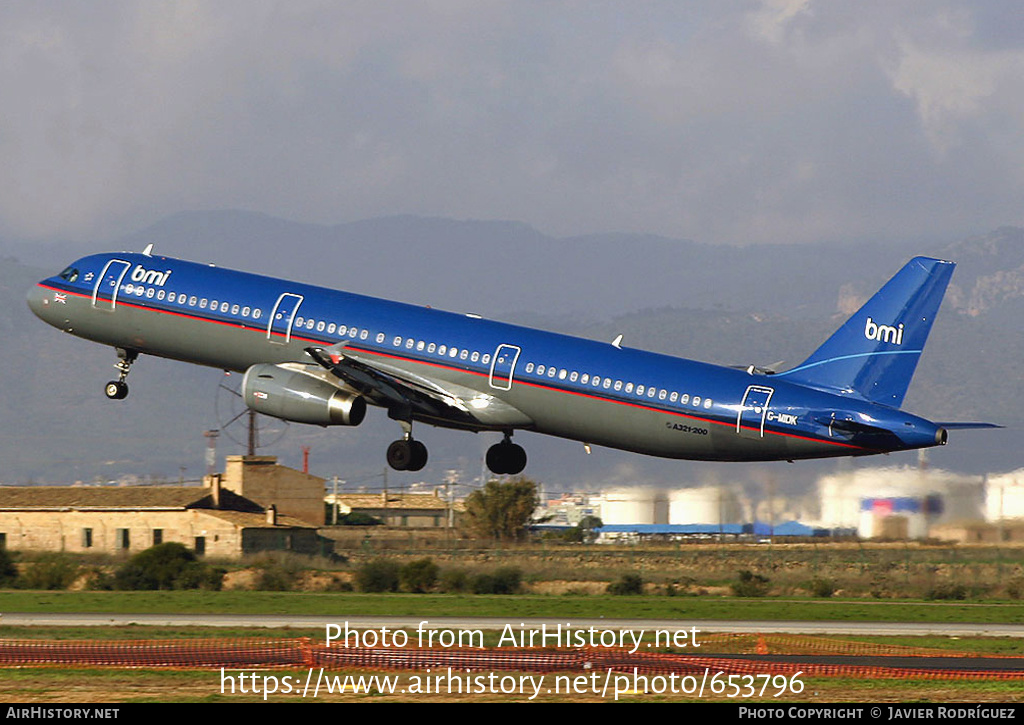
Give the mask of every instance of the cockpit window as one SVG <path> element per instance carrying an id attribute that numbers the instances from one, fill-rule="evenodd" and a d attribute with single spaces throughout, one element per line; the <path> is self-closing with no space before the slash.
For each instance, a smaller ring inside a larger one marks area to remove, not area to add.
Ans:
<path id="1" fill-rule="evenodd" d="M 78 280 L 79 274 L 79 269 L 72 267 L 68 267 L 57 276 L 66 281 L 72 283 Z"/>

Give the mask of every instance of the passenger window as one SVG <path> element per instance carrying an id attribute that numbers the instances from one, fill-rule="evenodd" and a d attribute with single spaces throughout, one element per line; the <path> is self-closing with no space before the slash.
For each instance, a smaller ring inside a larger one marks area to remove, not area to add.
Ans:
<path id="1" fill-rule="evenodd" d="M 648 388 L 647 397 L 651 398 L 655 397 L 656 391 L 656 390 L 653 386 Z"/>
<path id="2" fill-rule="evenodd" d="M 167 298 L 168 302 L 172 302 L 171 303 L 175 302 L 176 298 L 176 293 L 172 291 L 168 293 Z"/>
<path id="3" fill-rule="evenodd" d="M 212 300 L 210 304 L 210 307 L 211 311 L 216 311 L 218 306 L 218 304 L 217 300 Z"/>
<path id="4" fill-rule="evenodd" d="M 411 350 L 414 346 L 415 345 L 415 341 L 411 338 L 410 338 L 406 340 L 405 346 L 406 348 Z"/>
<path id="5" fill-rule="evenodd" d="M 486 365 L 490 363 L 490 355 L 488 354 L 484 354 L 481 359 L 481 362 Z"/>
<path id="6" fill-rule="evenodd" d="M 693 406 L 696 407 L 700 407 L 701 402 L 701 398 L 698 396 L 694 396 L 693 399 Z"/>
<path id="7" fill-rule="evenodd" d="M 548 373 L 547 373 L 549 378 L 554 378 L 556 374 L 556 369 L 552 366 L 548 368 Z"/>
<path id="8" fill-rule="evenodd" d="M 222 302 L 220 307 L 220 311 L 223 313 L 227 313 L 229 309 L 229 303 L 225 302 Z"/>
<path id="9" fill-rule="evenodd" d="M 530 362 L 525 367 L 525 372 L 528 373 L 532 373 L 534 370 L 534 363 Z"/>
<path id="10" fill-rule="evenodd" d="M 567 376 L 567 370 L 563 369 L 560 369 L 558 375 L 559 379 L 561 380 L 565 380 Z"/>
<path id="11" fill-rule="evenodd" d="M 333 335 L 335 333 L 336 329 L 336 324 L 332 322 L 328 325 L 327 330 L 328 333 Z"/>
<path id="12" fill-rule="evenodd" d="M 207 302 L 208 302 L 206 298 L 202 298 L 200 301 L 200 305 L 199 305 L 201 309 L 205 309 L 207 306 Z"/>
<path id="13" fill-rule="evenodd" d="M 365 341 L 368 337 L 368 330 L 362 330 L 360 334 L 360 339 Z"/>
<path id="14" fill-rule="evenodd" d="M 396 336 L 393 340 L 393 345 L 396 347 L 400 347 L 402 343 L 402 337 L 398 336 Z"/>
<path id="15" fill-rule="evenodd" d="M 625 392 L 628 393 L 632 393 L 634 388 L 634 386 L 632 382 L 627 382 L 625 386 Z"/>
<path id="16" fill-rule="evenodd" d="M 615 391 L 620 391 L 622 388 L 623 384 L 621 380 L 616 380 L 614 386 Z"/>
<path id="17" fill-rule="evenodd" d="M 305 326 L 307 330 L 312 330 L 314 326 L 314 322 L 316 322 L 312 319 L 308 319 Z"/>
<path id="18" fill-rule="evenodd" d="M 425 347 L 425 342 L 421 340 L 417 342 L 416 346 L 416 350 L 419 351 L 423 351 Z"/>
<path id="19" fill-rule="evenodd" d="M 711 408 L 713 404 L 712 399 L 708 398 L 707 397 L 704 401 L 704 406 L 702 406 L 706 409 L 710 409 Z"/>
<path id="20" fill-rule="evenodd" d="M 687 394 L 683 394 L 680 399 L 681 404 L 686 405 L 690 404 L 689 403 L 689 397 L 691 397 Z"/>
<path id="21" fill-rule="evenodd" d="M 580 382 L 585 385 L 589 382 L 589 374 L 584 373 L 580 378 Z"/>
<path id="22" fill-rule="evenodd" d="M 165 291 L 161 289 L 157 294 L 157 299 L 162 301 L 165 297 Z"/>
<path id="23" fill-rule="evenodd" d="M 436 350 L 436 344 L 432 342 L 427 347 L 427 352 L 430 353 L 434 353 Z"/>
<path id="24" fill-rule="evenodd" d="M 636 394 L 639 396 L 643 396 L 645 389 L 646 388 L 642 385 L 637 385 L 636 388 Z"/>
<path id="25" fill-rule="evenodd" d="M 325 322 L 321 320 L 317 322 L 316 329 L 318 332 L 322 332 L 325 330 L 326 326 Z"/>
<path id="26" fill-rule="evenodd" d="M 456 358 L 459 352 L 458 348 L 452 347 L 449 351 L 449 357 L 452 358 Z"/>
<path id="27" fill-rule="evenodd" d="M 464 349 L 462 349 L 459 354 L 459 359 L 462 360 L 466 360 L 468 357 L 468 350 Z"/>
<path id="28" fill-rule="evenodd" d="M 339 325 L 338 328 L 338 335 L 343 336 L 347 334 L 347 327 L 344 325 Z"/>
<path id="29" fill-rule="evenodd" d="M 353 339 L 357 337 L 358 332 L 359 332 L 357 328 L 353 327 L 350 327 L 348 332 L 348 336 Z"/>
<path id="30" fill-rule="evenodd" d="M 475 351 L 474 351 L 471 356 L 471 361 L 476 363 L 479 359 L 479 353 Z"/>
<path id="31" fill-rule="evenodd" d="M 146 290 L 146 297 L 152 299 L 155 293 L 153 288 L 149 288 L 147 289 Z"/>
<path id="32" fill-rule="evenodd" d="M 605 378 L 603 382 L 603 388 L 608 390 L 611 386 L 611 382 L 612 382 L 610 378 Z"/>
<path id="33" fill-rule="evenodd" d="M 592 386 L 597 387 L 601 384 L 601 380 L 600 376 L 594 376 L 592 379 Z"/>
<path id="34" fill-rule="evenodd" d="M 678 393 L 674 391 L 674 392 L 671 393 L 670 398 L 670 402 L 671 402 L 675 403 L 678 399 Z"/>
<path id="35" fill-rule="evenodd" d="M 262 314 L 261 310 L 257 308 L 253 311 L 253 315 L 252 315 L 254 319 L 258 319 L 260 318 Z"/>
<path id="36" fill-rule="evenodd" d="M 440 356 L 444 356 L 446 354 L 447 350 L 447 346 L 445 345 L 442 345 L 438 346 L 437 351 Z"/>
<path id="37" fill-rule="evenodd" d="M 579 376 L 577 371 L 572 371 L 570 374 L 570 380 L 571 382 L 575 382 L 577 381 Z"/>
<path id="38" fill-rule="evenodd" d="M 667 391 L 663 389 L 661 389 L 658 394 L 659 400 L 665 400 L 667 396 Z"/>
<path id="39" fill-rule="evenodd" d="M 386 337 L 384 333 L 378 333 L 375 339 L 378 344 L 382 343 L 385 341 Z"/>
<path id="40" fill-rule="evenodd" d="M 234 315 L 238 315 L 240 309 L 239 305 L 235 304 L 231 306 L 231 314 Z"/>
<path id="41" fill-rule="evenodd" d="M 537 368 L 537 374 L 541 376 L 545 374 L 546 369 L 544 365 L 538 365 Z"/>
<path id="42" fill-rule="evenodd" d="M 242 308 L 242 315 L 243 317 L 247 317 L 250 315 L 251 309 L 250 307 L 246 306 Z"/>

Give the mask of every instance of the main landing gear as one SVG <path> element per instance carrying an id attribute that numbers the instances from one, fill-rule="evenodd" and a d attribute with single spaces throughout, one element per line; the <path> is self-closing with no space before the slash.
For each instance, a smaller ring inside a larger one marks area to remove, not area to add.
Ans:
<path id="1" fill-rule="evenodd" d="M 412 438 L 411 423 L 407 421 L 399 421 L 403 428 L 404 434 L 402 439 L 392 442 L 387 450 L 387 462 L 392 469 L 403 471 L 418 471 L 425 467 L 428 457 L 428 453 L 424 444 Z"/>
<path id="2" fill-rule="evenodd" d="M 490 447 L 486 455 L 486 464 L 489 470 L 496 474 L 513 475 L 518 474 L 524 470 L 527 462 L 527 456 L 525 450 L 519 445 L 512 443 L 510 436 L 507 432 L 503 441 Z"/>
<path id="3" fill-rule="evenodd" d="M 105 393 L 108 398 L 118 400 L 126 398 L 129 392 L 125 379 L 130 371 L 132 365 L 136 360 L 138 356 L 138 352 L 133 350 L 129 350 L 122 348 L 116 348 L 117 353 L 119 360 L 114 366 L 119 372 L 119 378 L 115 381 L 109 381 L 105 387 Z"/>

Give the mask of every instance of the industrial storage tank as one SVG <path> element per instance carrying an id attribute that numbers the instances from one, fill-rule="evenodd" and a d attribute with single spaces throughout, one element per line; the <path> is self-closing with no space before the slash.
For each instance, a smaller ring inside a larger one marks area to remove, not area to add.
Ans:
<path id="1" fill-rule="evenodd" d="M 668 500 L 664 491 L 660 489 L 640 487 L 609 490 L 602 494 L 600 506 L 602 523 L 609 525 L 652 524 L 668 524 Z"/>
<path id="2" fill-rule="evenodd" d="M 717 486 L 704 486 L 700 487 L 672 490 L 668 496 L 668 524 L 705 524 L 740 523 L 742 516 L 739 502 L 735 493 L 728 489 Z"/>
<path id="3" fill-rule="evenodd" d="M 817 481 L 821 515 L 819 524 L 826 528 L 856 527 L 860 536 L 867 538 L 919 538 L 927 536 L 931 526 L 957 521 L 977 520 L 981 518 L 983 507 L 982 477 L 960 474 L 938 469 L 905 466 L 901 467 L 870 467 L 823 476 Z"/>

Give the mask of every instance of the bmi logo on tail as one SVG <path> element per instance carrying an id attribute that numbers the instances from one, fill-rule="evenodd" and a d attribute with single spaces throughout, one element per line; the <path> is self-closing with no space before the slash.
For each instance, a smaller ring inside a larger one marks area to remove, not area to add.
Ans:
<path id="1" fill-rule="evenodd" d="M 880 325 L 875 323 L 870 316 L 867 318 L 864 335 L 867 339 L 900 345 L 902 346 L 904 325 L 901 323 L 895 327 L 888 325 Z"/>

